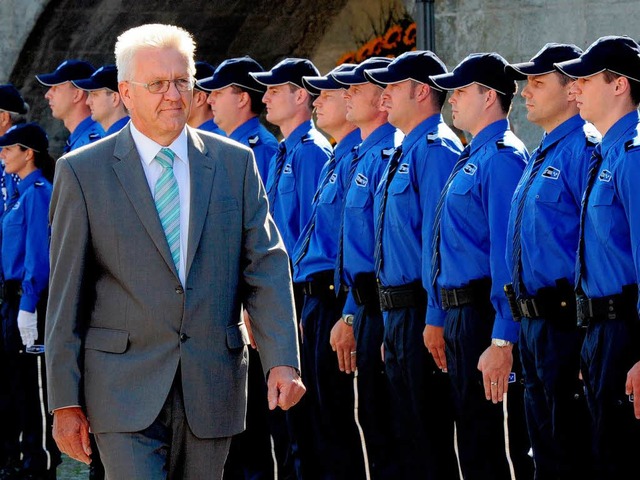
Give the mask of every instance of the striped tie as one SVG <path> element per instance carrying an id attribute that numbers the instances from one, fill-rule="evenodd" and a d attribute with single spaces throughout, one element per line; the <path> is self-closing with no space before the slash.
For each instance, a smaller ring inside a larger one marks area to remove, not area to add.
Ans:
<path id="1" fill-rule="evenodd" d="M 471 147 L 469 143 L 464 149 L 456 163 L 447 181 L 444 186 L 435 210 L 434 221 L 432 229 L 432 236 L 431 245 L 432 249 L 431 268 L 431 281 L 433 286 L 436 286 L 438 276 L 440 272 L 440 223 L 445 199 L 449 188 L 456 175 L 469 160 Z"/>
<path id="2" fill-rule="evenodd" d="M 154 199 L 161 223 L 165 233 L 171 254 L 173 260 L 177 270 L 179 270 L 180 258 L 180 209 L 179 188 L 173 170 L 174 152 L 168 148 L 162 148 L 154 159 L 162 166 L 163 170 L 155 186 Z"/>
<path id="3" fill-rule="evenodd" d="M 267 194 L 269 205 L 269 211 L 272 216 L 274 216 L 276 199 L 279 181 L 282 173 L 286 157 L 286 145 L 284 141 L 281 141 L 279 145 L 278 150 L 274 160 L 274 168 L 273 175 L 270 173 L 268 181 L 269 186 Z"/>
<path id="4" fill-rule="evenodd" d="M 375 242 L 374 254 L 376 278 L 379 278 L 383 263 L 382 246 L 382 239 L 384 215 L 388 196 L 388 188 L 396 173 L 402 153 L 402 146 L 399 146 L 394 153 L 388 164 L 384 188 L 380 202 L 380 209 L 376 219 Z"/>

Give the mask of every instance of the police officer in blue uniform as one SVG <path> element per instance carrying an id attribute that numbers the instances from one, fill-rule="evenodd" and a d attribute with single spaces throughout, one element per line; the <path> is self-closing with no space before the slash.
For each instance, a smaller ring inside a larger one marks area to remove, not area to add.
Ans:
<path id="1" fill-rule="evenodd" d="M 263 109 L 262 96 L 267 89 L 250 76 L 248 72 L 261 72 L 265 70 L 254 60 L 246 56 L 239 58 L 227 59 L 220 64 L 211 75 L 198 81 L 197 87 L 208 93 L 207 103 L 222 130 L 222 134 L 251 148 L 263 183 L 265 183 L 270 161 L 278 149 L 278 143 L 274 136 L 260 123 L 258 116 Z M 292 475 L 290 465 L 286 464 L 287 451 L 289 444 L 283 412 L 279 411 L 269 411 L 266 399 L 266 385 L 259 353 L 252 339 L 253 348 L 249 350 L 249 364 L 247 422 L 247 430 L 233 437 L 225 468 L 224 479 L 236 479 L 273 478 L 273 473 L 276 468 L 282 478 Z M 245 311 L 245 322 L 249 324 L 249 318 Z M 252 455 L 246 455 L 246 451 L 251 451 Z"/>
<path id="2" fill-rule="evenodd" d="M 432 259 L 425 259 L 425 271 L 432 270 L 424 342 L 440 368 L 447 368 L 453 388 L 460 464 L 465 479 L 510 479 L 509 453 L 517 479 L 531 478 L 533 473 L 526 430 L 517 350 L 513 353 L 519 327 L 512 316 L 502 288 L 511 278 L 505 260 L 506 234 L 511 198 L 528 159 L 526 147 L 509 129 L 508 115 L 516 88 L 515 80 L 504 71 L 507 62 L 497 53 L 470 54 L 451 73 L 430 77 L 438 87 L 454 91 L 450 99 L 454 126 L 472 134 L 473 139 L 460 156 L 444 188 L 436 209 L 432 239 Z M 504 432 L 503 395 L 508 389 L 508 432 Z M 514 377 L 517 383 L 508 384 Z"/>
<path id="3" fill-rule="evenodd" d="M 592 474 L 591 456 L 583 454 L 590 435 L 589 418 L 582 383 L 579 378 L 581 346 L 584 336 L 576 324 L 574 285 L 576 254 L 578 243 L 581 202 L 593 149 L 600 140 L 600 133 L 580 117 L 572 87 L 573 79 L 556 70 L 554 63 L 575 59 L 583 52 L 575 45 L 551 43 L 544 46 L 529 62 L 513 64 L 506 68 L 519 80 L 528 80 L 523 90 L 528 120 L 544 129 L 543 141 L 533 153 L 512 199 L 507 236 L 506 260 L 511 274 L 511 283 L 506 290 L 513 299 L 517 299 L 514 318 L 522 318 L 518 342 L 525 384 L 525 408 L 529 435 L 532 445 L 536 479 L 589 479 Z"/>
<path id="4" fill-rule="evenodd" d="M 224 60 L 216 69 L 212 76 L 198 81 L 196 85 L 206 91 L 210 92 L 207 101 L 224 135 L 251 148 L 263 183 L 267 183 L 269 164 L 278 149 L 278 143 L 276 139 L 260 122 L 259 118 L 264 106 L 261 99 L 266 90 L 265 86 L 254 79 L 249 72 L 264 72 L 262 66 L 249 56 Z"/>
<path id="5" fill-rule="evenodd" d="M 289 256 L 293 254 L 295 245 L 311 216 L 313 197 L 317 188 L 321 170 L 329 158 L 332 150 L 330 143 L 315 127 L 311 119 L 313 96 L 303 87 L 302 76 L 318 76 L 319 72 L 309 59 L 287 58 L 278 63 L 269 72 L 250 72 L 251 76 L 267 88 L 262 100 L 267 110 L 266 120 L 278 126 L 284 138 L 279 145 L 278 150 L 270 162 L 266 187 L 270 212 L 277 226 Z M 307 427 L 308 403 L 304 397 L 297 407 L 286 413 L 292 439 L 290 448 L 298 476 L 304 478 L 313 476 L 315 469 L 310 431 Z M 300 287 L 293 285 L 297 318 L 300 319 L 304 295 Z M 302 375 L 305 375 L 305 364 L 302 360 Z"/>
<path id="6" fill-rule="evenodd" d="M 379 479 L 399 478 L 400 469 L 395 452 L 396 444 L 394 424 L 389 403 L 389 387 L 380 353 L 383 337 L 383 322 L 378 300 L 374 269 L 374 240 L 375 236 L 373 206 L 374 193 L 389 159 L 403 136 L 387 120 L 387 113 L 382 104 L 382 87 L 367 80 L 365 70 L 385 67 L 392 60 L 375 56 L 363 62 L 352 71 L 335 73 L 333 77 L 346 88 L 347 119 L 361 129 L 362 142 L 350 162 L 343 162 L 337 179 L 344 183 L 343 205 L 339 233 L 334 286 L 348 291 L 341 319 L 336 322 L 331 333 L 331 343 L 337 354 L 340 368 L 347 373 L 356 370 L 354 385 L 358 421 L 363 433 L 362 442 L 368 463 L 368 478 Z"/>
<path id="7" fill-rule="evenodd" d="M 582 326 L 588 327 L 581 354 L 581 370 L 586 388 L 587 400 L 593 419 L 593 449 L 596 479 L 630 478 L 637 469 L 637 457 L 640 447 L 640 325 L 638 314 L 638 289 L 640 265 L 638 250 L 640 230 L 638 175 L 640 156 L 640 117 L 637 109 L 640 102 L 640 46 L 629 37 L 609 36 L 598 39 L 577 59 L 555 64 L 564 74 L 577 78 L 574 89 L 581 117 L 593 123 L 602 136 L 601 145 L 595 148 L 583 198 L 576 278 L 578 297 L 578 317 Z"/>
<path id="8" fill-rule="evenodd" d="M 304 303 L 301 316 L 302 346 L 301 352 L 305 367 L 303 372 L 310 412 L 308 420 L 312 435 L 313 451 L 318 469 L 315 478 L 332 479 L 365 479 L 365 473 L 359 436 L 354 418 L 352 376 L 340 372 L 337 359 L 330 346 L 330 333 L 335 321 L 340 320 L 345 294 L 336 295 L 334 283 L 334 269 L 336 258 L 339 223 L 335 220 L 341 216 L 344 183 L 338 181 L 338 174 L 343 164 L 352 162 L 354 149 L 360 142 L 360 130 L 346 120 L 346 105 L 343 97 L 344 87 L 333 78 L 333 74 L 352 70 L 356 65 L 344 64 L 334 69 L 325 76 L 303 76 L 303 83 L 308 92 L 316 97 L 314 104 L 318 128 L 332 137 L 336 144 L 331 156 L 321 173 L 319 187 L 314 197 L 311 217 L 296 245 L 292 257 L 294 283 L 302 287 L 304 294 Z"/>
<path id="9" fill-rule="evenodd" d="M 404 478 L 415 478 L 415 472 L 421 472 L 421 479 L 459 479 L 458 467 L 454 449 L 454 427 L 448 375 L 438 368 L 424 346 L 423 335 L 426 312 L 426 293 L 422 283 L 422 257 L 431 258 L 431 234 L 436 205 L 443 187 L 462 149 L 461 142 L 442 119 L 441 111 L 447 92 L 435 86 L 428 76 L 447 73 L 446 65 L 431 51 L 412 51 L 401 55 L 385 68 L 366 71 L 366 77 L 386 86 L 383 96 L 384 107 L 389 111 L 389 121 L 405 134 L 400 154 L 393 156 L 376 191 L 374 214 L 376 221 L 376 271 L 380 295 L 380 302 L 385 321 L 384 348 L 385 369 L 393 392 L 393 407 L 401 420 L 400 431 L 401 444 L 399 461 L 404 467 Z"/>
<path id="10" fill-rule="evenodd" d="M 98 122 L 105 132 L 106 136 L 119 132 L 129 121 L 129 117 L 120 96 L 118 88 L 117 68 L 116 65 L 105 65 L 96 70 L 88 79 L 73 80 L 72 84 L 78 88 L 87 92 L 87 104 L 91 111 L 91 117 L 94 121 Z"/>
<path id="11" fill-rule="evenodd" d="M 196 128 L 221 135 L 226 135 L 214 121 L 212 111 L 208 102 L 209 91 L 201 86 L 198 81 L 212 76 L 215 70 L 213 66 L 206 62 L 202 61 L 196 61 L 196 72 L 195 77 L 196 81 L 193 92 L 193 100 L 191 109 L 187 123 L 194 128 Z"/>
<path id="12" fill-rule="evenodd" d="M 17 415 L 15 410 L 14 393 L 11 388 L 10 379 L 12 375 L 10 361 L 10 352 L 5 352 L 4 342 L 0 342 L 0 416 L 3 420 L 3 426 L 0 430 L 0 479 L 14 474 L 20 465 L 20 449 L 19 440 L 20 432 Z M 24 118 L 28 111 L 28 106 L 17 89 L 11 84 L 0 85 L 0 135 L 4 135 L 9 128 L 19 123 L 24 123 Z M 16 174 L 5 174 L 4 165 L 0 165 L 0 218 L 4 215 L 7 200 L 12 197 L 19 178 Z"/>
<path id="13" fill-rule="evenodd" d="M 48 210 L 51 194 L 54 162 L 48 153 L 48 142 L 46 134 L 36 123 L 16 125 L 0 138 L 0 157 L 5 165 L 6 173 L 16 173 L 21 179 L 2 219 L 2 256 L 3 300 L 1 308 L 3 340 L 5 351 L 11 354 L 12 375 L 12 390 L 19 413 L 21 436 L 20 448 L 22 459 L 20 479 L 56 479 L 56 466 L 60 463 L 60 454 L 51 436 L 51 419 L 46 406 L 46 381 L 43 357 L 43 347 L 49 268 L 48 247 L 49 243 Z"/>
<path id="14" fill-rule="evenodd" d="M 35 75 L 41 85 L 49 87 L 45 95 L 51 109 L 53 117 L 63 121 L 66 129 L 71 132 L 64 149 L 64 154 L 68 152 L 95 141 L 103 137 L 105 132 L 99 124 L 91 119 L 90 110 L 86 103 L 86 93 L 73 85 L 72 80 L 86 79 L 91 76 L 95 70 L 93 66 L 87 62 L 78 60 L 66 60 L 59 65 L 53 73 Z"/>

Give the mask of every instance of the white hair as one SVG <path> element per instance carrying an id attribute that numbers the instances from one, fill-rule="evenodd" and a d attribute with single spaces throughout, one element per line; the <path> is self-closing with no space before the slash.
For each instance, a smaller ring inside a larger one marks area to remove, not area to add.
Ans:
<path id="1" fill-rule="evenodd" d="M 119 81 L 131 80 L 133 59 L 139 50 L 151 48 L 174 48 L 184 55 L 188 62 L 189 75 L 194 76 L 196 71 L 194 58 L 196 45 L 192 35 L 182 28 L 173 25 L 155 24 L 146 24 L 126 30 L 118 38 L 115 45 L 115 55 Z"/>

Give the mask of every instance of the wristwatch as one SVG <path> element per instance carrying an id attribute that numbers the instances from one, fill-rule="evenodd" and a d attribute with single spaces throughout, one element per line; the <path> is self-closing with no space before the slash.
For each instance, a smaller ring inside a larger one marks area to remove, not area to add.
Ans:
<path id="1" fill-rule="evenodd" d="M 349 326 L 353 326 L 354 315 L 350 314 L 345 314 L 347 315 L 343 315 L 341 318 L 345 324 Z"/>
<path id="2" fill-rule="evenodd" d="M 493 338 L 492 339 L 490 344 L 501 348 L 514 345 L 512 344 L 514 343 L 506 340 Z"/>

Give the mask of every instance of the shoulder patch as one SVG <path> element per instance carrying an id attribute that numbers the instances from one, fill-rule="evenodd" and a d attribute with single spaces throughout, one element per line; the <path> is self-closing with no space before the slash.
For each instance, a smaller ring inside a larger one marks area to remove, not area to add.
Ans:
<path id="1" fill-rule="evenodd" d="M 101 138 L 101 135 L 98 133 L 89 133 L 88 138 L 93 141 Z"/>
<path id="2" fill-rule="evenodd" d="M 34 186 L 40 188 L 38 187 L 42 187 L 44 186 L 44 182 L 40 181 L 36 181 L 35 183 L 34 181 Z"/>
<path id="3" fill-rule="evenodd" d="M 464 173 L 471 176 L 475 175 L 476 171 L 477 171 L 477 167 L 476 165 L 471 163 L 467 163 L 462 169 Z"/>
<path id="4" fill-rule="evenodd" d="M 611 182 L 612 178 L 612 176 L 611 172 L 605 169 L 606 170 L 602 170 L 598 176 L 598 180 L 602 182 L 607 182 L 605 183 Z"/>
<path id="5" fill-rule="evenodd" d="M 551 166 L 547 166 L 541 175 L 542 177 L 551 179 L 556 180 L 560 177 L 561 170 Z"/>
<path id="6" fill-rule="evenodd" d="M 248 138 L 248 142 L 249 146 L 253 148 L 254 147 L 259 143 L 260 137 L 257 135 Z"/>
<path id="7" fill-rule="evenodd" d="M 407 174 L 409 171 L 409 164 L 407 163 L 403 163 L 398 167 L 397 172 L 397 174 Z"/>
<path id="8" fill-rule="evenodd" d="M 283 167 L 282 174 L 285 175 L 292 174 L 292 168 L 291 164 L 287 164 Z"/>
<path id="9" fill-rule="evenodd" d="M 366 187 L 366 186 L 368 183 L 368 179 L 364 174 L 360 173 L 359 172 L 355 179 L 355 184 L 360 187 Z"/>

